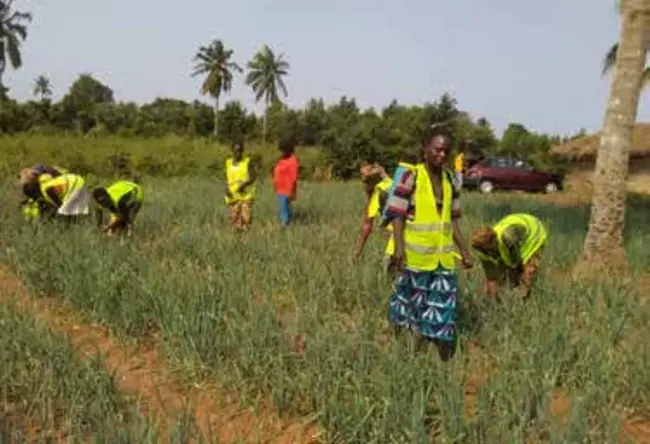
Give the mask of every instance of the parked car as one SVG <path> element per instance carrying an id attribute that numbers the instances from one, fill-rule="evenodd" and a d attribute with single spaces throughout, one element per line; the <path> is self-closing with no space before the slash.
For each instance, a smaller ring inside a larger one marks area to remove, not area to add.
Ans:
<path id="1" fill-rule="evenodd" d="M 496 189 L 532 191 L 540 191 L 551 193 L 563 190 L 564 177 L 561 175 L 539 170 L 535 168 L 527 162 L 516 158 L 508 157 L 490 157 L 479 162 L 467 169 L 463 177 L 463 188 L 477 189 L 483 193 L 489 193 Z"/>

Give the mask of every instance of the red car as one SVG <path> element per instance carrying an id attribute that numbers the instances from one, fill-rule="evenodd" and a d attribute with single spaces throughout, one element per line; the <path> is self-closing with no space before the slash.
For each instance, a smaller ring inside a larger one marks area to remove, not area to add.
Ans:
<path id="1" fill-rule="evenodd" d="M 477 189 L 483 193 L 489 193 L 496 189 L 532 191 L 543 191 L 547 193 L 552 193 L 563 189 L 563 176 L 556 174 L 538 170 L 525 161 L 510 157 L 492 157 L 483 160 L 468 168 L 463 177 L 463 188 Z"/>

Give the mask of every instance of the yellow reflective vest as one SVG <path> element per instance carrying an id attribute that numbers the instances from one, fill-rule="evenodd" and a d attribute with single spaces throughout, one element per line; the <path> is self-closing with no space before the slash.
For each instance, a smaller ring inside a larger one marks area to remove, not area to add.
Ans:
<path id="1" fill-rule="evenodd" d="M 525 213 L 518 213 L 509 215 L 499 221 L 493 228 L 497 236 L 500 258 L 507 267 L 514 268 L 520 264 L 514 263 L 503 240 L 503 234 L 506 229 L 514 225 L 520 225 L 526 228 L 526 238 L 521 247 L 520 254 L 522 264 L 526 264 L 530 259 L 547 241 L 547 232 L 544 226 L 540 220 L 533 216 Z"/>
<path id="2" fill-rule="evenodd" d="M 236 191 L 239 186 L 250 179 L 249 169 L 250 161 L 250 157 L 244 157 L 243 159 L 235 164 L 232 158 L 228 158 L 226 161 L 226 174 L 227 186 L 232 196 L 232 197 L 225 196 L 226 203 L 231 203 L 239 201 L 250 201 L 254 199 L 255 189 L 255 184 L 249 185 L 244 193 L 237 193 Z"/>
<path id="3" fill-rule="evenodd" d="M 65 201 L 72 191 L 80 189 L 85 185 L 85 181 L 81 176 L 73 174 L 63 174 L 63 175 L 40 182 L 41 193 L 45 201 L 51 205 L 55 205 L 48 195 L 47 191 L 53 188 L 63 203 Z"/>
<path id="4" fill-rule="evenodd" d="M 442 178 L 442 211 L 439 215 L 429 174 L 424 164 L 420 163 L 413 168 L 416 176 L 414 193 L 411 198 L 415 208 L 414 220 L 406 220 L 404 232 L 405 262 L 407 268 L 419 271 L 434 271 L 440 266 L 449 269 L 455 269 L 455 249 L 451 219 L 453 189 L 447 171 L 443 171 Z"/>

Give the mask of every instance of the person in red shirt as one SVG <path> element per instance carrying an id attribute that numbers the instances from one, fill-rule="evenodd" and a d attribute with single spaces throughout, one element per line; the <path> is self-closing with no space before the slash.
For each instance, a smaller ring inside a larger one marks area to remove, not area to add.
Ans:
<path id="1" fill-rule="evenodd" d="M 274 188 L 278 199 L 280 219 L 283 226 L 287 226 L 293 218 L 292 202 L 296 199 L 299 163 L 295 153 L 295 146 L 292 140 L 288 139 L 280 140 L 279 148 L 282 153 L 281 157 L 275 166 L 273 174 Z"/>

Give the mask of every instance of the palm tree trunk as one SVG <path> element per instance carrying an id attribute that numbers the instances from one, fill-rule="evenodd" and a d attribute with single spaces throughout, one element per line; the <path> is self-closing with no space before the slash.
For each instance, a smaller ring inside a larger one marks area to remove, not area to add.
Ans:
<path id="1" fill-rule="evenodd" d="M 265 145 L 267 141 L 267 129 L 268 119 L 269 101 L 268 97 L 266 98 L 265 99 L 265 106 L 263 120 L 263 141 Z"/>
<path id="2" fill-rule="evenodd" d="M 595 266 L 599 268 L 626 264 L 623 242 L 626 190 L 632 130 L 636 120 L 639 99 L 650 33 L 650 2 L 646 0 L 623 0 L 618 55 L 614 69 L 610 93 L 603 126 L 593 179 L 594 189 L 588 233 L 584 243 L 581 259 L 579 266 L 585 269 Z"/>
<path id="3" fill-rule="evenodd" d="M 219 117 L 219 96 L 215 97 L 215 109 L 214 126 L 213 135 L 216 140 L 218 137 Z"/>

